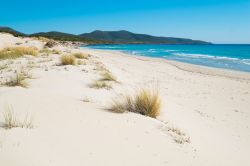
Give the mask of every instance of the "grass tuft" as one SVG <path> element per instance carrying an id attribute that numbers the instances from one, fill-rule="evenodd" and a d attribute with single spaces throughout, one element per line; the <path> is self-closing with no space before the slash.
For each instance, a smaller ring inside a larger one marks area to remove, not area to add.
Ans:
<path id="1" fill-rule="evenodd" d="M 78 52 L 80 53 L 76 53 L 72 54 L 73 56 L 79 59 L 88 59 L 90 57 L 89 54 Z"/>
<path id="2" fill-rule="evenodd" d="M 15 86 L 20 86 L 26 88 L 28 87 L 28 83 L 24 80 L 29 77 L 22 73 L 15 73 L 15 76 L 10 78 L 11 79 L 6 82 L 5 83 L 6 86 L 14 87 Z"/>
<path id="3" fill-rule="evenodd" d="M 112 81 L 117 82 L 117 80 L 115 76 L 110 72 L 108 71 L 106 71 L 100 75 L 103 77 L 99 80 L 104 81 Z"/>
<path id="4" fill-rule="evenodd" d="M 77 65 L 86 65 L 87 63 L 85 61 L 79 60 L 77 61 Z"/>
<path id="5" fill-rule="evenodd" d="M 97 81 L 94 81 L 91 85 L 90 83 L 90 88 L 101 89 L 108 89 L 106 90 L 112 89 L 112 88 L 111 84 L 108 83 L 104 81 L 99 81 L 101 80 Z"/>
<path id="6" fill-rule="evenodd" d="M 61 64 L 64 65 L 75 65 L 76 63 L 76 58 L 74 56 L 70 55 L 63 55 L 61 58 Z"/>
<path id="7" fill-rule="evenodd" d="M 60 55 L 61 53 L 61 51 L 57 49 L 53 49 L 45 48 L 41 50 L 40 49 L 40 53 L 46 53 L 44 54 L 48 56 L 50 54 L 56 54 Z"/>
<path id="8" fill-rule="evenodd" d="M 143 89 L 141 90 L 140 90 L 139 94 L 135 96 L 134 101 L 134 111 L 139 113 L 143 115 L 149 116 L 155 118 L 159 115 L 161 107 L 161 102 L 158 91 L 157 92 L 153 92 L 148 90 Z"/>
<path id="9" fill-rule="evenodd" d="M 15 113 L 13 111 L 12 107 L 8 106 L 9 107 L 6 107 L 3 113 L 4 121 L 4 126 L 6 129 L 10 129 L 13 128 L 18 127 L 18 124 Z"/>
<path id="10" fill-rule="evenodd" d="M 45 37 L 40 36 L 38 37 L 37 38 L 37 39 L 43 42 L 47 42 L 46 43 L 51 39 L 49 39 Z"/>
<path id="11" fill-rule="evenodd" d="M 8 48 L 3 48 L 5 49 L 0 50 L 0 59 L 13 59 L 21 57 L 25 55 L 30 55 L 34 56 L 38 55 L 38 51 L 37 48 L 33 47 L 6 47 Z"/>
<path id="12" fill-rule="evenodd" d="M 122 102 L 118 101 L 113 101 L 113 102 L 108 110 L 112 112 L 118 113 L 122 113 L 126 112 L 126 110 Z"/>
<path id="13" fill-rule="evenodd" d="M 123 102 L 119 101 L 118 100 L 114 101 L 109 110 L 110 110 L 113 112 L 119 112 L 121 113 L 126 111 L 138 113 L 140 114 L 154 118 L 155 118 L 160 114 L 161 104 L 161 100 L 158 91 L 147 90 L 145 89 L 141 89 L 136 95 L 132 96 L 126 96 L 123 100 Z"/>
<path id="14" fill-rule="evenodd" d="M 18 120 L 16 114 L 14 112 L 12 107 L 11 106 L 7 106 L 4 111 L 3 113 L 4 121 L 4 128 L 8 129 L 17 128 L 15 127 L 28 128 L 32 128 L 34 127 L 33 124 L 32 118 L 27 114 L 23 120 L 21 121 Z"/>

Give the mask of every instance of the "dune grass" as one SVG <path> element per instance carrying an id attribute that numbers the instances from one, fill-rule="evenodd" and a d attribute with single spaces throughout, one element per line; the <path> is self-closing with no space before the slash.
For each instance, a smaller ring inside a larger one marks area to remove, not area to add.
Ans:
<path id="1" fill-rule="evenodd" d="M 6 107 L 3 113 L 4 121 L 4 126 L 6 129 L 10 129 L 13 128 L 18 127 L 18 124 L 15 113 L 13 112 L 12 107 L 8 106 L 9 107 Z"/>
<path id="2" fill-rule="evenodd" d="M 171 137 L 172 137 L 175 142 L 179 144 L 190 143 L 191 141 L 190 137 L 185 134 L 187 133 L 185 133 L 178 128 L 173 126 L 168 126 L 167 124 L 166 129 L 169 133 Z"/>
<path id="3" fill-rule="evenodd" d="M 97 80 L 99 81 L 93 81 L 95 82 L 91 83 L 89 87 L 91 88 L 100 89 L 108 89 L 106 90 L 112 89 L 112 88 L 111 84 L 107 83 L 108 82 Z"/>
<path id="4" fill-rule="evenodd" d="M 73 53 L 72 55 L 77 58 L 80 59 L 88 59 L 90 57 L 89 54 L 84 53 L 80 52 L 78 53 Z"/>
<path id="5" fill-rule="evenodd" d="M 43 42 L 47 42 L 51 39 L 49 39 L 45 37 L 40 36 L 38 37 L 37 38 L 37 39 Z"/>
<path id="6" fill-rule="evenodd" d="M 45 48 L 41 50 L 40 49 L 40 53 L 44 53 L 48 56 L 50 54 L 56 54 L 60 55 L 61 53 L 61 51 L 56 49 L 51 49 Z"/>
<path id="7" fill-rule="evenodd" d="M 1 65 L 0 66 L 0 70 L 3 70 L 8 68 L 9 67 L 8 64 L 3 64 Z"/>
<path id="8" fill-rule="evenodd" d="M 145 89 L 140 89 L 138 93 L 132 96 L 126 96 L 122 101 L 120 100 L 114 100 L 112 105 L 110 106 L 109 110 L 113 112 L 122 113 L 126 111 L 138 113 L 140 114 L 154 118 L 155 118 L 160 114 L 161 104 L 161 100 L 158 91 L 149 90 Z"/>
<path id="9" fill-rule="evenodd" d="M 81 60 L 77 60 L 77 65 L 86 65 L 87 64 L 86 61 Z"/>
<path id="10" fill-rule="evenodd" d="M 61 64 L 64 65 L 76 65 L 76 60 L 75 56 L 71 55 L 63 55 L 61 58 Z"/>
<path id="11" fill-rule="evenodd" d="M 0 59 L 13 59 L 21 57 L 25 55 L 30 55 L 34 56 L 38 55 L 38 51 L 37 48 L 33 47 L 6 47 L 8 48 L 3 48 L 5 49 L 0 50 Z"/>
<path id="12" fill-rule="evenodd" d="M 117 82 L 117 80 L 115 76 L 110 72 L 108 71 L 106 71 L 101 74 L 102 78 L 99 80 L 104 81 L 112 81 Z"/>
<path id="13" fill-rule="evenodd" d="M 5 84 L 7 86 L 11 87 L 20 86 L 26 88 L 28 87 L 28 84 L 25 80 L 25 79 L 30 77 L 31 76 L 27 76 L 23 73 L 17 73 L 19 72 L 15 73 L 15 76 L 11 77 L 10 80 L 6 81 Z"/>
<path id="14" fill-rule="evenodd" d="M 114 100 L 111 105 L 108 109 L 109 111 L 117 113 L 122 113 L 126 112 L 126 106 L 123 104 L 126 104 L 122 102 L 117 100 Z"/>
<path id="15" fill-rule="evenodd" d="M 60 55 L 61 53 L 61 51 L 57 49 L 53 49 L 52 52 L 53 54 L 57 54 Z"/>
<path id="16" fill-rule="evenodd" d="M 100 72 L 109 72 L 109 70 L 101 63 L 102 64 L 97 63 L 96 67 L 93 69 Z"/>
<path id="17" fill-rule="evenodd" d="M 111 71 L 110 71 L 101 63 L 102 64 L 97 63 L 96 69 L 95 67 L 94 70 L 99 71 L 101 76 L 100 81 L 112 81 L 117 82 L 117 78 L 113 75 Z"/>
<path id="18" fill-rule="evenodd" d="M 50 48 L 54 47 L 54 46 L 58 45 L 58 42 L 55 41 L 51 39 L 50 40 L 46 42 L 45 47 Z"/>
<path id="19" fill-rule="evenodd" d="M 18 119 L 16 115 L 11 106 L 6 106 L 6 107 L 3 113 L 4 121 L 4 128 L 8 129 L 17 128 L 15 127 L 26 128 L 33 128 L 33 122 L 31 117 L 27 114 L 23 120 Z"/>

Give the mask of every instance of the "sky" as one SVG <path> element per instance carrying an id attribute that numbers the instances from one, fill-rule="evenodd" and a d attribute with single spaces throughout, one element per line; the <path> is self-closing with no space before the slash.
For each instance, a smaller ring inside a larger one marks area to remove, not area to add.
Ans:
<path id="1" fill-rule="evenodd" d="M 107 30 L 111 31 L 118 30 L 126 30 L 137 33 L 149 34 L 158 36 L 177 37 L 196 39 L 217 43 L 240 44 L 250 43 L 250 0 L 72 0 L 68 1 L 62 0 L 16 0 L 6 1 L 1 2 L 0 19 L 0 26 L 8 26 L 17 30 L 28 34 L 37 32 L 60 31 L 69 33 L 78 34 L 89 32 L 96 30 Z"/>

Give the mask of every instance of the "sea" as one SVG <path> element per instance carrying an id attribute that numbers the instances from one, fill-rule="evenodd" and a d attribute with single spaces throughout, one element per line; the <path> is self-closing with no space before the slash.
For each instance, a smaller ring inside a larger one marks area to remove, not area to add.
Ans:
<path id="1" fill-rule="evenodd" d="M 144 56 L 157 58 L 161 58 L 193 64 L 212 67 L 219 68 L 248 72 L 250 72 L 250 44 L 223 44 L 201 45 L 176 45 L 156 44 L 158 45 L 152 44 L 116 44 L 112 45 L 90 45 L 86 47 L 97 49 L 112 50 L 116 50 L 120 51 L 134 55 L 140 56 Z"/>

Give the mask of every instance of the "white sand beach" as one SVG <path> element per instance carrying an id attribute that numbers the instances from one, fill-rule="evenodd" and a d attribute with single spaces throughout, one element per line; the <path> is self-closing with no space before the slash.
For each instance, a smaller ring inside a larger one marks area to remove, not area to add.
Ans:
<path id="1" fill-rule="evenodd" d="M 19 86 L 13 87 L 0 85 L 0 166 L 81 166 L 85 165 L 94 166 L 191 166 L 250 166 L 250 73 L 240 72 L 199 66 L 166 60 L 130 55 L 115 51 L 96 50 L 85 48 L 79 48 L 60 46 L 55 46 L 49 50 L 58 50 L 47 53 L 40 52 L 38 56 L 26 55 L 20 58 L 0 60 L 0 83 L 4 84 L 6 80 L 12 77 L 16 70 L 23 70 L 33 76 L 26 79 L 29 87 L 25 88 Z M 121 113 L 114 113 L 107 110 L 113 100 L 124 94 L 133 94 L 137 89 L 144 87 L 158 87 L 163 104 L 160 115 L 156 119 L 129 112 Z M 8 34 L 0 34 L 0 49 L 13 46 L 35 47 L 41 51 L 46 42 L 30 38 L 18 38 Z M 4 128 L 4 112 L 6 107 L 10 107 L 20 121 L 32 120 L 32 128 L 18 127 L 8 129 Z M 117 78 L 117 82 L 110 82 L 112 89 L 96 89 L 89 86 L 93 81 L 100 79 L 100 66 L 105 67 Z M 64 54 L 75 52 L 83 52 L 91 55 L 89 59 L 78 59 L 79 65 L 60 65 L 60 57 Z"/>

